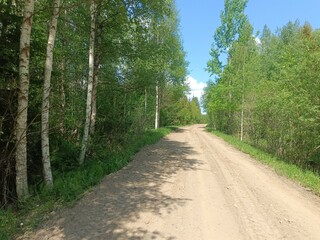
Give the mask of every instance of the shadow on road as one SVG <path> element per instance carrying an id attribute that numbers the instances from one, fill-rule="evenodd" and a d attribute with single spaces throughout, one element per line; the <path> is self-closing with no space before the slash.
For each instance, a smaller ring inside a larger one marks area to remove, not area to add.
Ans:
<path id="1" fill-rule="evenodd" d="M 190 199 L 172 197 L 167 192 L 163 191 L 164 183 L 170 184 L 170 177 L 174 176 L 178 171 L 183 170 L 187 171 L 198 168 L 200 164 L 197 160 L 186 157 L 192 153 L 192 148 L 182 142 L 163 139 L 159 143 L 147 147 L 138 153 L 134 159 L 128 166 L 116 173 L 107 176 L 101 184 L 83 198 L 74 208 L 65 210 L 55 222 L 55 228 L 50 229 L 52 233 L 58 229 L 65 239 L 128 239 L 132 240 L 151 239 L 175 239 L 175 236 L 164 236 L 158 231 L 149 232 L 143 227 L 135 227 L 135 223 L 140 219 L 142 211 L 149 214 L 161 216 L 169 213 L 186 204 Z"/>

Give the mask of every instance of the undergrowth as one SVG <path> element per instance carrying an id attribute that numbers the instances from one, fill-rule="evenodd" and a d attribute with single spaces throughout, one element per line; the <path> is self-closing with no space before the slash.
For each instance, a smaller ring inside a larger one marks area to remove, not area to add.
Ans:
<path id="1" fill-rule="evenodd" d="M 211 130 L 213 129 L 208 128 L 207 130 L 214 133 L 216 136 L 220 137 L 241 151 L 248 154 L 254 158 L 273 168 L 278 174 L 286 177 L 297 182 L 305 188 L 309 189 L 317 195 L 320 196 L 320 176 L 312 171 L 303 169 L 291 163 L 286 162 L 274 156 L 256 148 L 255 148 L 247 143 L 241 142 L 238 138 L 216 131 Z"/>
<path id="2" fill-rule="evenodd" d="M 94 143 L 84 165 L 65 172 L 54 172 L 54 185 L 52 189 L 41 186 L 34 187 L 32 196 L 25 201 L 18 204 L 7 209 L 0 209 L 0 240 L 10 239 L 16 235 L 26 231 L 31 230 L 41 222 L 50 217 L 51 213 L 63 206 L 70 206 L 80 199 L 86 191 L 100 182 L 105 175 L 117 171 L 127 165 L 130 161 L 135 153 L 139 151 L 143 146 L 155 143 L 176 128 L 172 127 L 170 128 L 161 128 L 157 130 L 150 130 L 145 132 L 141 136 L 129 139 L 125 144 L 114 146 L 105 146 L 100 139 Z"/>

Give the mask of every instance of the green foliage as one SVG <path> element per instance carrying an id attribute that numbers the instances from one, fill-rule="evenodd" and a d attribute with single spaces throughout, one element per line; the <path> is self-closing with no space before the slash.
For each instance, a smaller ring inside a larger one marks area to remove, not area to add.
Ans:
<path id="1" fill-rule="evenodd" d="M 159 85 L 160 90 L 161 122 L 162 126 L 176 122 L 171 115 L 178 106 L 180 101 L 186 94 L 185 81 L 187 64 L 179 31 L 179 21 L 173 0 L 154 1 L 117 1 L 97 1 L 95 52 L 95 74 L 98 80 L 96 102 L 97 109 L 94 139 L 108 139 L 112 146 L 121 146 L 123 142 L 128 142 L 132 137 L 141 135 L 145 130 L 153 128 L 155 112 L 155 86 Z M 84 122 L 87 87 L 89 31 L 90 27 L 90 4 L 86 1 L 67 0 L 63 2 L 60 10 L 54 52 L 50 99 L 50 150 L 54 179 L 65 176 L 79 167 L 76 161 L 79 155 L 79 147 Z M 0 110 L 1 155 L 3 146 L 7 146 L 6 161 L 0 162 L 1 174 L 10 170 L 8 175 L 0 177 L 0 205 L 8 205 L 15 200 L 14 143 L 13 137 L 14 127 L 12 123 L 15 116 L 15 96 L 18 68 L 19 42 L 23 1 L 0 1 L 0 42 L 5 48 L 0 49 L 0 100 L 2 104 Z M 36 2 L 31 34 L 30 59 L 30 88 L 28 114 L 28 175 L 31 186 L 37 189 L 42 185 L 41 134 L 40 125 L 45 56 L 48 33 L 48 24 L 52 11 L 50 2 L 41 0 Z M 88 157 L 94 157 L 95 150 L 91 141 Z M 5 194 L 4 189 L 9 189 Z"/>
<path id="2" fill-rule="evenodd" d="M 80 197 L 88 189 L 99 182 L 106 174 L 118 170 L 129 162 L 134 154 L 144 145 L 153 143 L 166 134 L 169 130 L 150 131 L 154 124 L 155 106 L 155 86 L 158 85 L 160 90 L 161 122 L 162 126 L 173 123 L 180 124 L 190 123 L 198 117 L 199 109 L 196 100 L 180 107 L 180 99 L 186 99 L 185 77 L 187 65 L 178 26 L 179 21 L 173 0 L 153 1 L 95 1 L 98 5 L 97 11 L 95 49 L 95 75 L 98 79 L 97 98 L 96 104 L 97 110 L 95 132 L 91 137 L 87 154 L 87 160 L 83 166 L 78 166 L 79 147 L 84 122 L 87 89 L 88 53 L 90 21 L 90 4 L 86 1 L 78 1 L 72 0 L 64 1 L 60 11 L 54 52 L 50 99 L 50 148 L 54 185 L 51 189 L 43 186 L 40 135 L 40 123 L 44 65 L 48 30 L 48 21 L 51 17 L 52 7 L 51 3 L 41 0 L 36 2 L 34 19 L 32 27 L 30 63 L 30 87 L 28 115 L 28 177 L 32 194 L 31 198 L 25 202 L 16 203 L 15 188 L 13 124 L 15 115 L 15 95 L 18 67 L 19 41 L 23 1 L 0 1 L 0 42 L 7 48 L 0 49 L 1 96 L 0 120 L 1 148 L 6 145 L 6 160 L 0 163 L 0 173 L 8 173 L 0 177 L 0 207 L 14 206 L 14 211 L 2 211 L 0 239 L 4 239 L 16 232 L 36 225 L 41 219 L 41 215 L 51 210 L 58 204 L 71 203 Z M 176 109 L 191 117 L 186 122 L 176 121 Z M 19 225 L 23 218 L 25 226 Z"/>
<path id="3" fill-rule="evenodd" d="M 14 162 L 14 154 L 15 145 L 14 138 L 15 138 L 13 129 L 16 113 L 17 82 L 19 74 L 19 54 L 20 32 L 21 24 L 22 20 L 19 2 L 15 7 L 11 5 L 11 1 L 1 0 L 0 3 L 0 81 L 0 207 L 7 204 L 10 200 L 15 198 L 15 187 L 13 182 L 15 178 L 13 170 L 11 170 Z M 1 228 L 1 219 L 0 220 L 0 230 Z M 7 219 L 3 219 L 3 221 L 7 221 Z M 0 240 L 2 237 L 0 233 Z"/>
<path id="4" fill-rule="evenodd" d="M 0 2 L 0 42 L 1 46 L 0 53 L 0 90 L 5 89 L 13 89 L 16 87 L 18 75 L 18 55 L 20 32 L 20 25 L 22 20 L 21 16 L 17 16 L 12 8 L 9 3 Z"/>
<path id="5" fill-rule="evenodd" d="M 78 157 L 80 149 L 80 147 L 74 143 L 67 141 L 63 139 L 58 139 L 56 144 L 55 145 L 53 140 L 52 142 L 53 146 L 55 146 L 54 152 L 52 153 L 51 158 L 52 167 L 56 172 L 61 173 L 69 172 L 69 171 L 74 169 L 79 166 L 78 165 Z"/>
<path id="6" fill-rule="evenodd" d="M 179 126 L 191 124 L 195 123 L 199 123 L 201 118 L 201 111 L 199 102 L 197 98 L 193 96 L 192 100 L 187 98 L 186 94 L 188 91 L 188 86 L 184 85 L 180 85 L 179 83 L 175 82 L 176 83 L 167 84 L 164 88 L 162 93 L 162 97 L 160 116 L 160 122 L 162 126 L 169 126 L 174 125 Z"/>
<path id="7" fill-rule="evenodd" d="M 241 30 L 243 26 L 247 21 L 247 17 L 244 12 L 247 4 L 248 0 L 225 0 L 224 5 L 224 10 L 220 13 L 221 24 L 216 30 L 213 37 L 214 39 L 210 53 L 212 58 L 208 61 L 207 66 L 207 71 L 212 75 L 216 75 L 220 76 L 222 72 L 223 68 L 222 60 L 220 55 L 227 56 L 228 61 L 230 56 L 230 50 L 233 44 L 239 37 Z"/>
<path id="8" fill-rule="evenodd" d="M 319 156 L 320 104 L 320 86 L 318 77 L 320 73 L 319 65 L 314 63 L 319 62 L 320 50 L 319 36 L 309 24 L 301 25 L 297 22 L 290 22 L 275 34 L 265 27 L 260 38 L 260 42 L 256 42 L 252 34 L 252 28 L 248 22 L 244 22 L 243 27 L 239 31 L 239 37 L 230 48 L 230 55 L 228 63 L 215 83 L 210 83 L 205 91 L 205 105 L 209 118 L 209 125 L 215 129 L 241 138 L 254 145 L 287 161 L 303 168 L 307 168 L 315 172 L 320 172 Z"/>
<path id="9" fill-rule="evenodd" d="M 0 239 L 7 240 L 9 240 L 14 233 L 16 233 L 18 225 L 18 220 L 16 216 L 16 215 L 11 208 L 5 209 L 7 210 L 0 209 Z"/>
<path id="10" fill-rule="evenodd" d="M 85 192 L 93 186 L 99 183 L 105 175 L 119 170 L 128 164 L 132 159 L 133 155 L 146 145 L 154 144 L 163 137 L 171 132 L 175 128 L 161 128 L 157 130 L 151 130 L 147 131 L 140 136 L 133 137 L 121 146 L 111 145 L 106 145 L 109 140 L 101 138 L 94 142 L 91 151 L 91 155 L 88 160 L 83 166 L 70 170 L 67 172 L 63 169 L 59 169 L 59 172 L 55 172 L 54 188 L 50 189 L 45 187 L 36 188 L 33 190 L 37 193 L 25 202 L 20 203 L 14 211 L 10 208 L 4 210 L 0 209 L 0 235 L 1 239 L 9 239 L 16 234 L 27 229 L 31 229 L 37 225 L 53 210 L 61 205 L 72 204 L 77 200 L 82 197 Z"/>
<path id="11" fill-rule="evenodd" d="M 226 141 L 234 146 L 243 152 L 248 154 L 256 159 L 273 168 L 279 174 L 300 183 L 303 186 L 311 190 L 316 194 L 320 196 L 320 178 L 319 174 L 317 174 L 309 170 L 305 170 L 298 167 L 294 164 L 288 163 L 282 160 L 271 154 L 269 154 L 259 149 L 253 147 L 249 144 L 241 141 L 235 137 L 228 135 L 222 133 L 217 131 L 213 131 L 214 134 L 222 138 Z M 207 130 L 212 131 L 212 128 Z"/>
<path id="12" fill-rule="evenodd" d="M 244 12 L 244 10 L 246 7 L 248 0 L 225 0 L 224 5 L 224 10 L 222 11 L 220 16 L 221 20 L 221 25 L 217 29 L 214 38 L 217 47 L 223 51 L 228 51 L 228 48 L 232 46 L 232 43 L 236 40 L 239 35 L 240 30 L 243 26 L 244 22 L 246 21 L 247 17 Z"/>
<path id="13" fill-rule="evenodd" d="M 109 142 L 106 140 L 100 139 L 93 143 L 94 146 L 91 151 L 91 155 L 86 163 L 82 166 L 66 173 L 62 174 L 64 171 L 58 174 L 54 184 L 54 188 L 50 190 L 44 190 L 44 195 L 53 194 L 58 201 L 71 202 L 76 200 L 89 188 L 100 182 L 103 177 L 107 174 L 117 171 L 126 165 L 132 158 L 132 156 L 144 146 L 155 143 L 171 131 L 167 128 L 161 128 L 158 130 L 154 130 L 146 131 L 142 136 L 133 138 L 122 145 L 104 146 Z"/>

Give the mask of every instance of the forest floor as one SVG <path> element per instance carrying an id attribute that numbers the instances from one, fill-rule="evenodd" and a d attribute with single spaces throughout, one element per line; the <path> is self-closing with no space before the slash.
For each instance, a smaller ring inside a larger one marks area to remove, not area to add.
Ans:
<path id="1" fill-rule="evenodd" d="M 277 175 L 274 170 L 258 162 L 247 155 L 235 149 L 219 138 L 205 131 L 204 125 L 193 125 L 195 126 L 181 128 L 166 137 L 156 144 L 143 148 L 128 166 L 121 170 L 105 177 L 101 184 L 91 190 L 73 207 L 59 210 L 51 215 L 49 220 L 38 229 L 17 239 L 107 239 L 132 240 L 165 239 L 169 240 L 180 239 L 186 240 L 237 239 L 320 239 L 319 225 L 320 221 L 320 198 L 314 195 L 306 189 L 291 181 Z"/>

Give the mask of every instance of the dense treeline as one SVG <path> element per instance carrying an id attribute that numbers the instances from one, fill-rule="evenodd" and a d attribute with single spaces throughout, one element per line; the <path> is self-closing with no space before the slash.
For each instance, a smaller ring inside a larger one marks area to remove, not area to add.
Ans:
<path id="1" fill-rule="evenodd" d="M 79 166 L 94 153 L 91 146 L 102 143 L 107 150 L 118 144 L 125 146 L 132 136 L 137 136 L 147 129 L 172 124 L 185 124 L 197 121 L 201 114 L 197 98 L 189 101 L 186 96 L 188 88 L 185 82 L 187 64 L 178 29 L 179 24 L 174 1 L 145 1 L 109 0 L 73 1 L 20 1 L 0 0 L 0 131 L 0 206 L 4 206 L 18 198 L 23 199 L 31 193 L 27 186 L 44 184 L 50 187 L 54 181 L 54 177 Z"/>
<path id="2" fill-rule="evenodd" d="M 242 140 L 246 141 L 297 165 L 320 171 L 320 140 L 319 136 L 320 126 L 320 30 L 315 30 L 307 23 L 301 26 L 299 22 L 290 22 L 273 34 L 266 25 L 259 37 L 254 36 L 252 28 L 244 12 L 247 1 L 241 0 L 229 0 L 229 5 L 221 14 L 222 23 L 215 33 L 211 53 L 212 58 L 208 63 L 208 70 L 217 79 L 209 83 L 205 91 L 205 106 L 211 127 L 220 131 L 237 136 Z M 238 6 L 233 8 L 229 6 Z"/>

